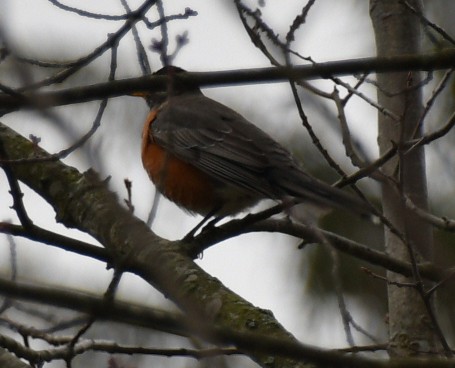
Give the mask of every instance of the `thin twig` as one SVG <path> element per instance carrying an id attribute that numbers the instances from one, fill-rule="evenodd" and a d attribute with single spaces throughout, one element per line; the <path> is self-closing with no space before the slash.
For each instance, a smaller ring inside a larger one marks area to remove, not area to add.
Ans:
<path id="1" fill-rule="evenodd" d="M 151 74 L 151 69 L 149 61 L 144 47 L 137 29 L 136 24 L 131 28 L 136 48 L 136 53 L 138 58 L 138 62 L 141 69 L 143 75 Z M 121 3 L 125 10 L 128 15 L 131 15 L 131 10 L 128 4 L 127 0 L 121 0 Z"/>
<path id="2" fill-rule="evenodd" d="M 309 0 L 305 6 L 303 6 L 303 7 L 300 14 L 296 16 L 286 35 L 285 40 L 286 38 L 286 44 L 289 46 L 295 39 L 295 33 L 306 21 L 307 16 L 311 8 L 314 4 L 316 0 Z"/>
<path id="3" fill-rule="evenodd" d="M 66 364 L 70 367 L 72 361 L 77 354 L 76 348 L 81 338 L 93 325 L 96 321 L 98 316 L 94 312 L 89 318 L 85 325 L 80 328 L 73 338 L 67 343 L 68 352 L 65 358 Z M 122 277 L 123 271 L 119 268 L 115 268 L 113 276 L 103 296 L 103 299 L 106 306 L 112 305 L 114 301 L 115 295 Z"/>
<path id="4" fill-rule="evenodd" d="M 445 73 L 436 87 L 432 92 L 432 94 L 428 100 L 425 104 L 424 109 L 422 113 L 418 123 L 416 127 L 417 130 L 421 127 L 425 119 L 437 98 L 445 89 L 446 86 L 454 70 L 455 69 L 450 69 L 445 72 Z M 418 131 L 416 130 L 412 136 L 413 138 L 416 137 L 417 132 Z"/>
<path id="5" fill-rule="evenodd" d="M 355 346 L 347 348 L 337 349 L 337 351 L 345 353 L 351 353 L 368 352 L 383 351 L 387 350 L 388 346 L 388 342 L 383 344 L 379 344 L 362 346 Z"/>
<path id="6" fill-rule="evenodd" d="M 424 145 L 426 145 L 440 138 L 445 136 L 455 125 L 455 111 L 454 111 L 443 126 L 439 129 L 431 133 L 422 136 L 421 138 L 406 142 L 402 145 L 409 147 L 404 154 L 408 154 L 412 151 Z"/>
<path id="7" fill-rule="evenodd" d="M 417 286 L 415 282 L 411 282 L 407 283 L 408 282 L 402 282 L 392 281 L 386 277 L 377 274 L 365 267 L 361 267 L 360 269 L 370 276 L 376 279 L 383 281 L 389 285 L 392 285 L 400 288 L 403 287 L 412 288 L 416 288 Z"/>
<path id="8" fill-rule="evenodd" d="M 439 288 L 446 283 L 455 276 L 455 270 L 450 273 L 446 277 L 439 281 L 428 290 L 426 292 L 426 298 L 430 298 L 438 288 Z"/>
<path id="9" fill-rule="evenodd" d="M 129 13 L 121 15 L 109 15 L 90 12 L 63 4 L 60 1 L 56 0 L 47 0 L 55 6 L 63 10 L 74 13 L 80 16 L 89 18 L 107 20 L 115 21 L 122 20 L 126 20 L 130 17 Z"/>
<path id="10" fill-rule="evenodd" d="M 340 313 L 343 324 L 346 340 L 350 347 L 354 346 L 355 344 L 351 329 L 350 322 L 352 319 L 350 312 L 348 311 L 341 284 L 340 273 L 340 261 L 339 254 L 335 250 L 329 243 L 328 246 L 328 250 L 331 257 L 332 262 L 331 273 L 332 281 L 334 285 L 335 294 L 337 298 Z"/>
<path id="11" fill-rule="evenodd" d="M 433 29 L 445 39 L 453 45 L 455 45 L 455 39 L 450 36 L 445 30 L 436 24 L 430 21 L 424 16 L 422 12 L 414 7 L 406 1 L 405 0 L 401 0 L 399 1 L 403 4 L 410 10 L 426 25 Z"/>
<path id="12" fill-rule="evenodd" d="M 171 15 L 169 16 L 165 16 L 165 17 L 153 22 L 148 20 L 147 18 L 144 18 L 143 21 L 147 28 L 151 30 L 154 29 L 164 23 L 174 20 L 188 19 L 190 17 L 199 15 L 198 14 L 198 12 L 187 7 L 184 12 L 185 13 Z"/>
<path id="13" fill-rule="evenodd" d="M 159 53 L 162 65 L 166 66 L 170 64 L 169 56 L 168 55 L 169 37 L 168 33 L 167 22 L 163 21 L 160 25 L 161 35 L 161 39 L 158 43 L 156 40 L 152 48 Z M 161 19 L 165 19 L 165 14 L 163 2 L 162 0 L 157 0 L 156 4 L 160 20 Z"/>
<path id="14" fill-rule="evenodd" d="M 44 229 L 39 227 L 34 224 L 30 227 L 25 228 L 25 227 L 4 222 L 0 222 L 0 233 L 9 234 L 22 237 L 42 243 L 60 248 L 64 250 L 73 252 L 77 254 L 86 256 L 109 264 L 113 261 L 106 249 L 56 233 Z"/>
<path id="15" fill-rule="evenodd" d="M 49 85 L 62 82 L 70 76 L 102 55 L 120 41 L 120 40 L 137 22 L 141 20 L 145 13 L 155 4 L 157 0 L 146 0 L 139 8 L 131 13 L 131 17 L 129 17 L 123 26 L 118 29 L 115 33 L 109 35 L 106 41 L 99 46 L 95 48 L 92 52 L 76 61 L 72 66 L 61 71 L 52 76 L 17 90 L 20 92 L 33 90 Z"/>
<path id="16" fill-rule="evenodd" d="M 455 220 L 444 217 L 440 217 L 436 216 L 429 212 L 419 207 L 413 202 L 409 196 L 405 196 L 405 203 L 406 207 L 418 216 L 426 221 L 431 224 L 441 229 L 448 231 L 455 231 Z"/>
<path id="17" fill-rule="evenodd" d="M 339 180 L 332 185 L 340 188 L 355 183 L 363 178 L 367 177 L 371 177 L 377 180 L 383 181 L 385 177 L 379 170 L 380 168 L 396 155 L 397 147 L 394 145 L 386 152 L 380 157 L 366 166 L 354 173 L 346 177 Z"/>
<path id="18" fill-rule="evenodd" d="M 0 335 L 0 344 L 16 354 L 16 356 L 37 364 L 58 360 L 63 360 L 68 361 L 78 355 L 91 351 L 105 352 L 111 354 L 125 354 L 129 355 L 136 354 L 161 356 L 170 357 L 191 357 L 195 359 L 201 359 L 210 357 L 241 354 L 242 352 L 235 348 L 186 349 L 184 348 L 172 349 L 151 348 L 136 346 L 127 346 L 108 341 L 84 340 L 75 345 L 72 349 L 67 346 L 41 350 L 35 350 L 20 344 L 13 339 L 4 335 Z"/>
<path id="19" fill-rule="evenodd" d="M 156 217 L 161 197 L 161 195 L 159 191 L 155 188 L 154 197 L 153 195 L 152 205 L 147 217 L 146 224 L 147 224 L 149 228 L 151 228 Z"/>
<path id="20" fill-rule="evenodd" d="M 13 171 L 9 163 L 4 163 L 1 164 L 7 178 L 8 183 L 10 187 L 10 193 L 13 199 L 13 207 L 23 227 L 27 229 L 33 227 L 33 223 L 28 215 L 23 202 L 23 194 L 20 188 L 19 182 L 15 176 Z M 4 160 L 8 160 L 8 157 L 3 145 L 3 141 L 0 141 L 0 158 Z"/>
<path id="21" fill-rule="evenodd" d="M 124 179 L 124 183 L 127 193 L 127 197 L 124 201 L 127 207 L 132 215 L 134 212 L 134 206 L 132 198 L 132 181 L 126 178 Z"/>
<path id="22" fill-rule="evenodd" d="M 338 118 L 342 134 L 342 143 L 345 148 L 345 152 L 346 156 L 350 158 L 353 166 L 360 168 L 364 168 L 366 164 L 364 160 L 360 158 L 355 149 L 352 140 L 352 138 L 349 127 L 339 94 L 336 88 L 335 88 L 332 94 L 332 98 L 335 103 L 338 113 Z"/>

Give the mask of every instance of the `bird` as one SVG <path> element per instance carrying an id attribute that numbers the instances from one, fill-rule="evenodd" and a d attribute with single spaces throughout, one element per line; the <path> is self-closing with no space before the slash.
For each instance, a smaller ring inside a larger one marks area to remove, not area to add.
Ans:
<path id="1" fill-rule="evenodd" d="M 265 132 L 232 109 L 204 95 L 198 85 L 176 77 L 186 70 L 170 65 L 157 71 L 153 75 L 167 75 L 169 80 L 166 90 L 140 94 L 147 99 L 152 107 L 143 126 L 141 152 L 143 166 L 159 192 L 187 212 L 204 216 L 204 220 L 192 231 L 192 235 L 210 218 L 220 219 L 243 212 L 265 199 L 284 201 L 290 198 L 322 206 L 345 208 L 361 214 L 369 213 L 369 207 L 358 198 L 309 175 L 287 149 Z"/>

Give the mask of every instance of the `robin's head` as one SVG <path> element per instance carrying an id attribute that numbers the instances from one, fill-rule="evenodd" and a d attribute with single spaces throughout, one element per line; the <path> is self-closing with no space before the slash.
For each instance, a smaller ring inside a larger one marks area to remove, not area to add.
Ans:
<path id="1" fill-rule="evenodd" d="M 185 78 L 183 73 L 186 73 L 186 70 L 172 65 L 169 65 L 162 68 L 153 74 L 158 76 L 163 75 L 167 76 L 169 80 L 166 90 L 167 93 L 171 95 L 178 95 L 183 93 L 199 91 L 199 86 Z"/>
<path id="2" fill-rule="evenodd" d="M 168 65 L 153 73 L 153 76 L 167 76 L 167 82 L 162 90 L 152 92 L 142 91 L 133 93 L 133 95 L 142 97 L 146 99 L 149 105 L 159 104 L 163 102 L 171 96 L 181 95 L 185 93 L 200 93 L 199 86 L 184 79 L 183 74 L 187 71 L 179 67 Z"/>
<path id="3" fill-rule="evenodd" d="M 179 67 L 171 65 L 167 65 L 152 74 L 155 75 L 173 75 L 186 72 L 187 71 Z"/>

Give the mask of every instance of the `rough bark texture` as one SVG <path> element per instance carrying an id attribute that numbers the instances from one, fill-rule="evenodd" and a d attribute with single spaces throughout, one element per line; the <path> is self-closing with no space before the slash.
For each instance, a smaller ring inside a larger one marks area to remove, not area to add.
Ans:
<path id="1" fill-rule="evenodd" d="M 405 237 L 416 253 L 418 259 L 432 260 L 432 228 L 404 207 L 402 193 L 410 198 L 421 208 L 427 208 L 427 196 L 424 149 L 417 149 L 408 154 L 404 153 L 384 167 L 384 172 L 399 184 L 395 187 L 390 181 L 382 185 L 383 206 L 384 214 Z M 378 98 L 379 104 L 399 117 L 399 122 L 379 112 L 378 141 L 381 153 L 386 152 L 391 146 L 421 135 L 421 128 L 418 123 L 422 110 L 421 88 L 408 88 L 418 84 L 420 80 L 419 73 L 402 72 L 378 75 Z M 389 328 L 390 346 L 389 351 L 392 356 L 408 356 L 420 351 L 434 351 L 436 347 L 435 339 L 425 306 L 415 289 L 407 287 L 399 287 L 388 285 L 389 307 Z M 381 57 L 420 53 L 420 43 L 421 35 L 419 19 L 415 16 L 398 0 L 370 0 L 370 12 L 376 37 L 377 55 Z M 387 228 L 385 232 L 386 249 L 390 256 L 401 260 L 410 261 L 410 253 L 408 247 Z M 395 282 L 411 282 L 416 281 L 388 271 L 388 279 Z M 414 8 L 420 8 L 420 0 L 408 1 Z"/>
<path id="2" fill-rule="evenodd" d="M 6 350 L 2 348 L 0 348 L 0 367 L 5 368 L 30 368 L 32 367 L 19 359 L 14 355 L 10 353 Z"/>
<path id="3" fill-rule="evenodd" d="M 240 332 L 253 332 L 285 341 L 296 342 L 294 338 L 278 323 L 271 312 L 255 307 L 228 289 L 217 279 L 206 273 L 182 252 L 180 242 L 171 242 L 157 236 L 141 221 L 130 214 L 127 209 L 120 206 L 115 195 L 107 190 L 105 185 L 92 173 L 80 174 L 77 170 L 58 161 L 44 161 L 11 165 L 17 178 L 26 184 L 51 204 L 56 212 L 57 220 L 68 227 L 75 227 L 90 234 L 109 250 L 115 260 L 114 265 L 133 272 L 154 286 L 182 309 L 195 329 L 195 333 L 204 335 L 204 331 L 213 327 L 224 328 Z M 49 155 L 32 143 L 0 123 L 0 140 L 10 160 L 43 157 Z M 264 367 L 308 367 L 305 363 L 252 351 L 245 353 Z"/>

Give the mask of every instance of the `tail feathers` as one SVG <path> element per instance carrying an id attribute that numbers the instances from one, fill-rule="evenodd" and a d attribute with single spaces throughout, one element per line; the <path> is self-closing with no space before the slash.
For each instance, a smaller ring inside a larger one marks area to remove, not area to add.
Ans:
<path id="1" fill-rule="evenodd" d="M 302 171 L 298 171 L 297 175 L 288 175 L 280 179 L 279 186 L 282 188 L 285 195 L 294 197 L 301 198 L 303 202 L 307 201 L 317 205 L 322 205 L 322 207 L 327 207 L 345 209 L 365 217 L 372 218 L 374 215 L 374 209 L 369 204 L 354 196 L 338 188 L 333 187 L 326 183 L 315 178 L 311 177 Z"/>

